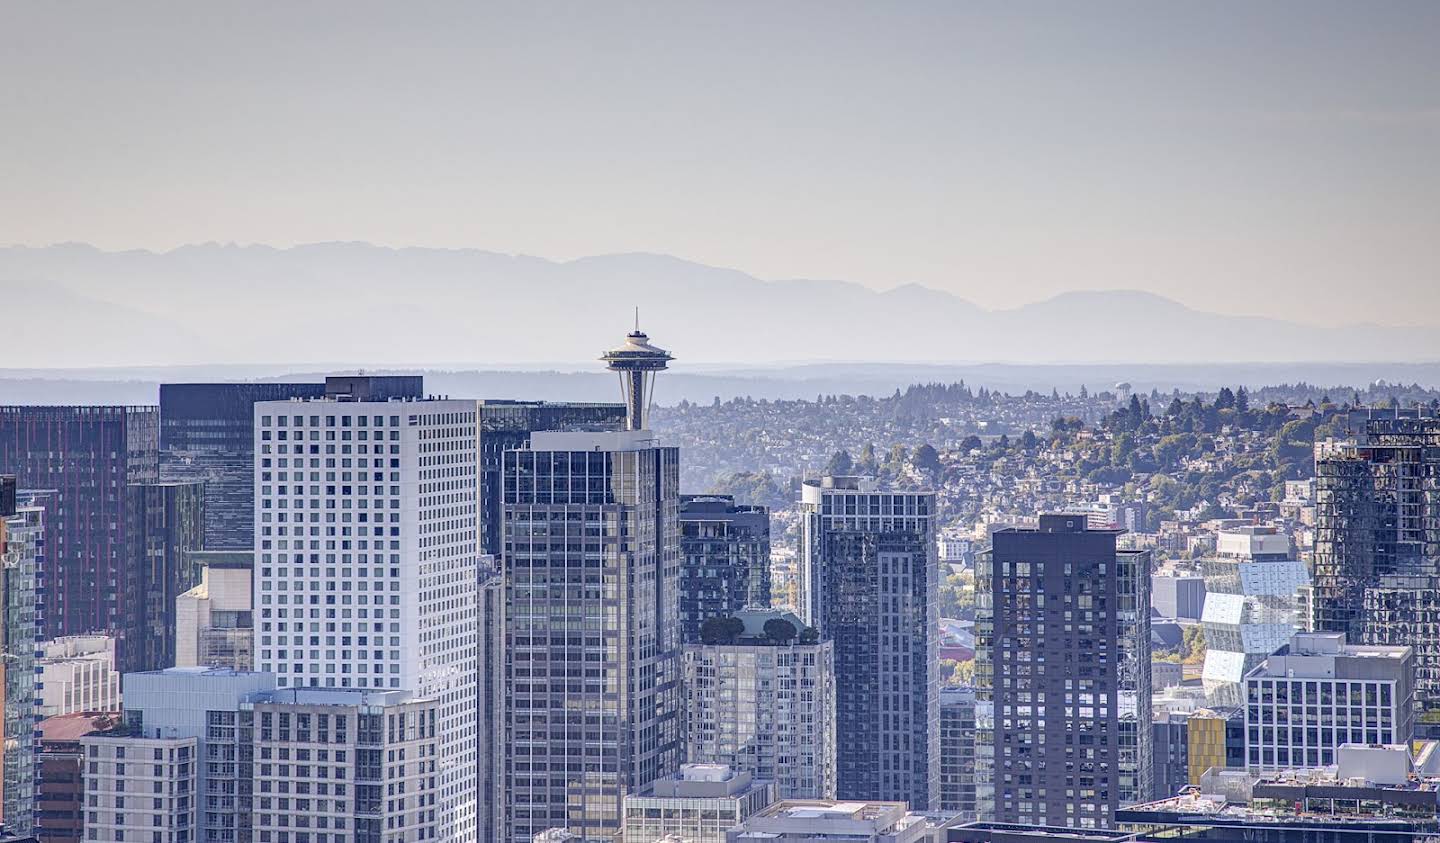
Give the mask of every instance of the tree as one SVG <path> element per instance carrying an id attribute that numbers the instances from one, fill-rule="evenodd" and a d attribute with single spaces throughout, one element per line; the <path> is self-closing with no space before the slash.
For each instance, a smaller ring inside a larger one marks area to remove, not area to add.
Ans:
<path id="1" fill-rule="evenodd" d="M 1207 647 L 1203 627 L 1197 623 L 1189 626 L 1184 627 L 1182 635 L 1181 652 L 1182 661 L 1187 664 L 1198 664 L 1204 661 Z"/>
<path id="2" fill-rule="evenodd" d="M 771 618 L 764 623 L 763 630 L 767 638 L 779 644 L 787 644 L 798 636 L 798 631 L 793 623 L 783 618 Z"/>
<path id="3" fill-rule="evenodd" d="M 940 472 L 942 468 L 938 453 L 935 448 L 928 443 L 924 443 L 915 449 L 911 459 L 914 466 L 918 469 L 935 474 Z"/>
<path id="4" fill-rule="evenodd" d="M 1038 439 L 1032 430 L 1026 429 L 1022 435 L 1020 443 L 1022 449 L 1028 452 L 1034 450 L 1038 444 Z"/>
<path id="5" fill-rule="evenodd" d="M 713 617 L 708 619 L 702 624 L 700 632 L 703 644 L 732 644 L 744 631 L 744 622 L 735 617 Z"/>
<path id="6" fill-rule="evenodd" d="M 967 453 L 973 451 L 983 449 L 983 441 L 977 436 L 972 434 L 965 437 L 960 444 L 960 451 Z"/>
<path id="7" fill-rule="evenodd" d="M 819 633 L 814 627 L 808 626 L 799 633 L 799 643 L 806 645 L 818 643 L 819 639 Z"/>
<path id="8" fill-rule="evenodd" d="M 832 476 L 844 476 L 850 474 L 854 465 L 854 461 L 848 451 L 842 449 L 834 453 L 828 462 L 825 469 L 826 474 Z"/>

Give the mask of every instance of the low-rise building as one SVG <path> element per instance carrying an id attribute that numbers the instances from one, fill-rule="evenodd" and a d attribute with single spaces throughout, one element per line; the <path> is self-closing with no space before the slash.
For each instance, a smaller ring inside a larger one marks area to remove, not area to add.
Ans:
<path id="1" fill-rule="evenodd" d="M 915 843 L 927 839 L 931 826 L 925 815 L 909 812 L 905 803 L 813 800 L 783 800 L 768 807 L 727 832 L 726 843 L 832 843 L 843 840 L 847 843 Z"/>
<path id="2" fill-rule="evenodd" d="M 624 843 L 654 843 L 672 838 L 691 843 L 725 843 L 727 831 L 774 802 L 774 783 L 753 779 L 749 772 L 735 770 L 725 765 L 685 764 L 677 774 L 661 778 L 644 791 L 626 796 L 624 806 Z"/>
<path id="3" fill-rule="evenodd" d="M 37 717 L 44 718 L 78 712 L 108 711 L 120 709 L 120 674 L 117 670 L 115 640 L 108 635 L 93 634 L 60 637 L 37 645 L 40 656 L 35 660 L 36 676 Z"/>
<path id="4" fill-rule="evenodd" d="M 1410 741 L 1414 730 L 1414 657 L 1410 647 L 1348 644 L 1343 633 L 1300 633 L 1246 676 L 1247 768 L 1253 771 L 1325 766 L 1335 763 L 1337 747 L 1347 743 L 1392 744 Z"/>

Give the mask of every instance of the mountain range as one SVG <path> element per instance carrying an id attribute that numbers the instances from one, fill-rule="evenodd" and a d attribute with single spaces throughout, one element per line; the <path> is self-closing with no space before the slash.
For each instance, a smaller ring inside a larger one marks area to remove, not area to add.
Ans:
<path id="1" fill-rule="evenodd" d="M 987 310 L 949 293 L 910 283 L 884 292 L 840 280 L 770 280 L 656 253 L 604 255 L 562 262 L 469 249 L 391 248 L 364 243 L 318 243 L 287 248 L 202 244 L 166 251 L 104 251 L 85 244 L 0 248 L 0 367 L 23 368 L 220 364 L 304 364 L 344 360 L 353 365 L 494 368 L 587 368 L 631 326 L 635 306 L 653 339 L 693 365 L 764 365 L 819 361 L 899 363 L 1186 363 L 1392 361 L 1440 360 L 1440 330 L 1358 324 L 1323 329 L 1280 318 L 1226 315 L 1198 310 L 1160 296 L 1139 291 L 1078 291 L 1010 309 Z"/>

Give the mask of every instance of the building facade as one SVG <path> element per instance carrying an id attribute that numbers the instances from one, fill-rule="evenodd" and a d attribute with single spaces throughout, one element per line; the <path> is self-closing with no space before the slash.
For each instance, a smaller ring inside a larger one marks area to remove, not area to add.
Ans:
<path id="1" fill-rule="evenodd" d="M 1300 633 L 1246 676 L 1247 768 L 1253 771 L 1324 766 L 1335 763 L 1337 748 L 1346 743 L 1383 744 L 1407 743 L 1414 733 L 1414 656 L 1410 647 L 1348 644 L 1343 633 Z"/>
<path id="2" fill-rule="evenodd" d="M 132 605 L 140 599 L 128 574 L 126 505 L 129 485 L 157 480 L 159 415 L 155 407 L 87 406 L 0 406 L 0 473 L 16 474 L 19 489 L 54 490 L 47 504 L 46 565 L 37 572 L 43 638 L 103 631 L 119 631 Z"/>
<path id="3" fill-rule="evenodd" d="M 190 552 L 201 549 L 204 533 L 205 489 L 201 482 L 158 481 L 131 485 L 127 494 L 126 575 L 135 582 L 129 589 L 136 597 L 125 610 L 120 651 L 122 673 L 164 669 L 175 665 L 176 599 L 196 583 L 189 561 Z"/>
<path id="4" fill-rule="evenodd" d="M 91 733 L 109 731 L 120 721 L 119 711 L 104 714 L 75 713 L 44 719 L 38 723 L 39 745 L 37 754 L 34 834 L 43 843 L 79 843 L 84 837 L 86 814 L 86 796 L 84 788 L 85 752 L 80 739 Z"/>
<path id="5" fill-rule="evenodd" d="M 747 608 L 769 608 L 771 595 L 769 510 L 765 507 L 736 505 L 732 495 L 684 495 L 680 504 L 682 563 L 680 581 L 680 615 L 683 641 L 688 644 L 700 642 L 700 627 L 708 618 L 732 616 Z"/>
<path id="6" fill-rule="evenodd" d="M 120 709 L 120 674 L 116 666 L 114 638 L 104 635 L 80 635 L 40 642 L 36 652 L 37 716 L 44 718 L 72 713 L 115 711 Z"/>
<path id="7" fill-rule="evenodd" d="M 326 393 L 323 383 L 187 383 L 159 385 L 160 419 L 159 440 L 161 476 L 169 479 L 204 483 L 205 508 L 203 544 L 208 549 L 252 549 L 254 512 L 253 469 L 254 458 L 253 405 L 257 402 L 319 397 Z"/>
<path id="8" fill-rule="evenodd" d="M 85 758 L 84 781 L 87 801 L 85 828 L 86 840 L 145 841 L 149 843 L 191 843 L 196 840 L 198 790 L 197 773 L 201 768 L 195 737 L 147 737 L 99 732 L 81 737 Z"/>
<path id="9" fill-rule="evenodd" d="M 25 505 L 17 498 L 14 477 L 0 477 L 0 719 L 0 744 L 3 748 L 3 782 L 0 786 L 0 821 L 9 832 L 23 835 L 31 833 L 33 816 L 35 751 L 35 724 L 36 578 L 37 561 L 44 553 L 44 509 Z"/>
<path id="10" fill-rule="evenodd" d="M 324 400 L 255 403 L 255 581 L 256 665 L 275 674 L 278 687 L 326 687 L 401 690 L 441 703 L 439 840 L 470 840 L 477 832 L 478 696 L 479 469 L 476 402 L 453 400 L 355 400 L 389 390 L 385 382 L 370 388 L 363 378 L 329 379 Z"/>
<path id="11" fill-rule="evenodd" d="M 253 553 L 245 551 L 216 551 L 189 555 L 193 563 L 199 557 L 203 558 L 199 583 L 176 598 L 175 667 L 226 667 L 239 671 L 254 670 L 253 649 L 254 638 L 253 615 Z"/>
<path id="12" fill-rule="evenodd" d="M 1253 526 L 1219 531 L 1215 556 L 1201 562 L 1207 588 L 1202 622 L 1206 645 L 1203 678 L 1207 699 L 1212 705 L 1242 705 L 1244 677 L 1271 653 L 1286 644 L 1297 629 L 1300 610 L 1299 593 L 1311 583 L 1305 563 L 1292 557 L 1289 537 L 1272 526 Z"/>
<path id="13" fill-rule="evenodd" d="M 659 446 L 649 431 L 629 430 L 610 433 L 535 433 L 528 448 L 504 453 L 502 521 L 506 668 L 506 826 L 503 839 L 522 843 L 551 828 L 566 828 L 584 838 L 616 835 L 621 829 L 623 798 L 678 769 L 681 751 L 680 641 L 677 617 L 680 544 L 677 449 Z"/>
<path id="14" fill-rule="evenodd" d="M 800 616 L 834 644 L 837 682 L 837 792 L 840 799 L 876 799 L 907 802 L 915 810 L 928 810 L 938 803 L 940 786 L 938 653 L 938 566 L 935 536 L 935 494 L 930 492 L 881 492 L 867 478 L 827 477 L 802 486 Z"/>
<path id="15" fill-rule="evenodd" d="M 1316 445 L 1316 506 L 1311 629 L 1346 633 L 1348 641 L 1414 647 L 1417 699 L 1427 735 L 1440 728 L 1440 420 L 1429 410 L 1366 410 L 1353 411 L 1348 421 L 1352 437 L 1342 442 Z"/>
<path id="16" fill-rule="evenodd" d="M 734 616 L 744 624 L 744 630 L 731 641 L 685 645 L 683 670 L 685 759 L 693 763 L 723 765 L 775 784 L 779 799 L 832 799 L 836 792 L 836 684 L 833 643 L 799 638 L 805 626 L 792 612 L 772 611 L 743 611 Z M 777 637 L 766 634 L 766 624 L 773 621 L 789 624 L 795 634 Z"/>
<path id="17" fill-rule="evenodd" d="M 1038 529 L 1004 529 L 992 535 L 992 547 L 981 555 L 977 570 L 976 676 L 980 697 L 994 703 L 993 755 L 994 821 L 1091 828 L 1111 828 L 1117 807 L 1145 801 L 1152 791 L 1152 729 L 1150 684 L 1149 552 L 1116 550 L 1117 529 L 1088 529 L 1084 515 L 1040 515 Z"/>
<path id="18" fill-rule="evenodd" d="M 440 820 L 441 786 L 435 770 L 440 745 L 438 701 L 414 699 L 408 691 L 295 687 L 253 694 L 243 706 L 253 735 L 253 833 L 259 843 L 300 843 L 305 840 L 335 843 L 405 843 L 437 839 Z"/>
<path id="19" fill-rule="evenodd" d="M 976 761 L 975 754 L 977 731 L 975 689 L 968 687 L 942 688 L 940 695 L 940 797 L 937 811 L 959 815 L 969 820 L 978 819 L 976 796 Z"/>

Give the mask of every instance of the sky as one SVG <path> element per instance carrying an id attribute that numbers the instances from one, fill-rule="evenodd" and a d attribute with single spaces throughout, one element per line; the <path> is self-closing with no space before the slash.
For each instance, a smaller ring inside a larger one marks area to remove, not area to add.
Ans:
<path id="1" fill-rule="evenodd" d="M 0 8 L 0 244 L 85 241 L 109 249 L 168 249 L 187 242 L 294 243 L 336 240 L 485 249 L 563 259 L 617 252 L 662 252 L 770 278 L 840 278 L 883 289 L 914 281 L 990 307 L 1015 306 L 1076 289 L 1143 289 L 1218 313 L 1274 315 L 1319 323 L 1437 324 L 1440 287 L 1440 4 L 1429 2 L 1089 2 L 369 3 L 363 2 L 67 3 L 6 1 Z"/>

